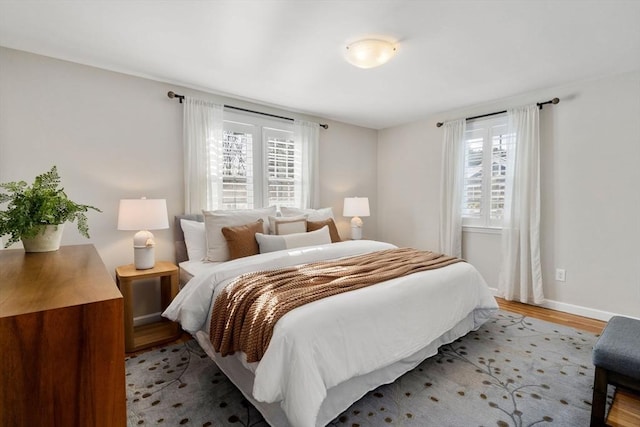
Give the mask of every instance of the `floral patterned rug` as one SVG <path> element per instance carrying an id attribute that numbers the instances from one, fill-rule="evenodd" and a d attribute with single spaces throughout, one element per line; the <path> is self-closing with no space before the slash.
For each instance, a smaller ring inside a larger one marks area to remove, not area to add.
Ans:
<path id="1" fill-rule="evenodd" d="M 510 426 L 518 427 L 547 425 L 568 426 L 584 426 L 589 424 L 593 375 L 591 354 L 597 335 L 500 310 L 481 328 L 450 344 L 442 347 L 437 355 L 430 358 L 391 384 L 382 386 L 370 392 L 330 423 L 331 426 L 365 427 L 370 426 Z M 204 353 L 195 340 L 130 357 L 126 359 L 128 425 L 205 426 L 230 426 L 263 427 L 267 425 L 258 412 Z"/>

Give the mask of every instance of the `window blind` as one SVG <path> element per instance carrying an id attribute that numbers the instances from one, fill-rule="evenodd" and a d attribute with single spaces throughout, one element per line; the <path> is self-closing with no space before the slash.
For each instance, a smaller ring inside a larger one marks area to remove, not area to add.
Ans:
<path id="1" fill-rule="evenodd" d="M 267 156 L 267 184 L 266 182 L 267 206 L 271 205 L 297 207 L 299 204 L 299 191 L 296 191 L 296 185 L 300 180 L 299 153 L 300 149 L 296 145 L 293 139 L 293 134 L 290 132 L 272 129 L 265 129 L 264 134 Z"/>
<path id="2" fill-rule="evenodd" d="M 465 152 L 462 206 L 463 225 L 481 227 L 500 227 L 502 222 L 504 205 L 505 177 L 509 150 L 513 148 L 514 138 L 507 134 L 507 115 L 475 120 L 467 124 L 465 139 Z"/>
<path id="3" fill-rule="evenodd" d="M 250 209 L 254 207 L 253 182 L 253 134 L 239 131 L 225 130 L 223 142 L 223 194 L 222 209 Z"/>
<path id="4" fill-rule="evenodd" d="M 223 144 L 223 170 L 222 209 L 249 209 L 262 206 L 277 206 L 300 207 L 302 198 L 302 156 L 302 142 L 294 140 L 293 126 L 283 127 L 278 123 L 261 118 L 238 117 L 228 114 L 229 118 L 224 121 Z"/>

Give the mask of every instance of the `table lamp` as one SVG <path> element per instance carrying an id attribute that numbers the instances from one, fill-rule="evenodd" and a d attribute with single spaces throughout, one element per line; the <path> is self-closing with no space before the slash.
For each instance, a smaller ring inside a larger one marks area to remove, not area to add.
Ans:
<path id="1" fill-rule="evenodd" d="M 155 243 L 153 234 L 147 230 L 169 229 L 166 203 L 166 199 L 148 199 L 144 198 L 138 199 L 124 199 L 120 200 L 118 219 L 118 230 L 139 230 L 134 236 L 133 240 L 134 250 L 134 264 L 136 269 L 141 270 L 154 268 L 155 262 L 155 256 L 154 251 Z"/>
<path id="2" fill-rule="evenodd" d="M 369 202 L 367 197 L 348 197 L 344 199 L 343 216 L 349 216 L 353 217 L 351 220 L 351 240 L 358 240 L 362 238 L 362 230 L 363 222 L 360 216 L 370 216 Z"/>

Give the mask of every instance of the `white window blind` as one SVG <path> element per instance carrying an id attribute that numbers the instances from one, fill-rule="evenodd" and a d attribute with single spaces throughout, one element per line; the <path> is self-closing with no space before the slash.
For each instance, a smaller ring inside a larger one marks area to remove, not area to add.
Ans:
<path id="1" fill-rule="evenodd" d="M 223 194 L 222 209 L 250 209 L 254 207 L 254 188 L 253 135 L 251 131 L 251 126 L 234 123 L 225 123 L 224 129 L 223 150 Z"/>
<path id="2" fill-rule="evenodd" d="M 263 139 L 265 146 L 267 167 L 266 170 L 266 205 L 271 206 L 275 205 L 279 206 L 296 207 L 300 205 L 300 193 L 298 184 L 301 179 L 301 152 L 300 148 L 293 139 L 293 132 L 269 128 L 263 128 Z"/>
<path id="3" fill-rule="evenodd" d="M 468 123 L 465 138 L 465 155 L 462 206 L 463 225 L 477 227 L 501 227 L 503 215 L 506 162 L 507 154 L 513 143 L 513 138 L 507 134 L 507 116 L 498 116 L 485 119 L 480 119 Z"/>
<path id="4" fill-rule="evenodd" d="M 301 143 L 294 141 L 293 127 L 276 121 L 248 116 L 225 113 L 223 149 L 223 200 L 221 209 L 251 209 L 255 207 L 275 206 L 301 207 L 302 191 L 302 154 Z"/>

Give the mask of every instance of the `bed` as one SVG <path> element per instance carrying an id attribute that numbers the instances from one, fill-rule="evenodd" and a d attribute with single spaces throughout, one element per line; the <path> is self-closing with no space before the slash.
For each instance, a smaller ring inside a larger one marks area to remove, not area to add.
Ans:
<path id="1" fill-rule="evenodd" d="M 253 255 L 224 262 L 207 262 L 187 259 L 181 225 L 183 219 L 202 221 L 202 216 L 178 216 L 176 220 L 176 254 L 181 267 L 181 277 L 187 281 L 176 298 L 162 315 L 180 323 L 185 330 L 192 334 L 210 357 L 272 426 L 312 427 L 324 426 L 367 393 L 380 385 L 392 382 L 427 358 L 436 354 L 439 347 L 479 328 L 498 307 L 483 279 L 476 269 L 468 263 L 460 262 L 434 270 L 424 271 L 309 303 L 290 312 L 277 321 L 265 353 L 258 362 L 249 363 L 242 352 L 223 357 L 215 351 L 210 338 L 210 329 L 212 305 L 224 288 L 238 276 L 249 272 L 283 268 L 325 260 L 342 259 L 396 248 L 388 243 L 364 240 L 339 242 L 292 248 Z"/>

